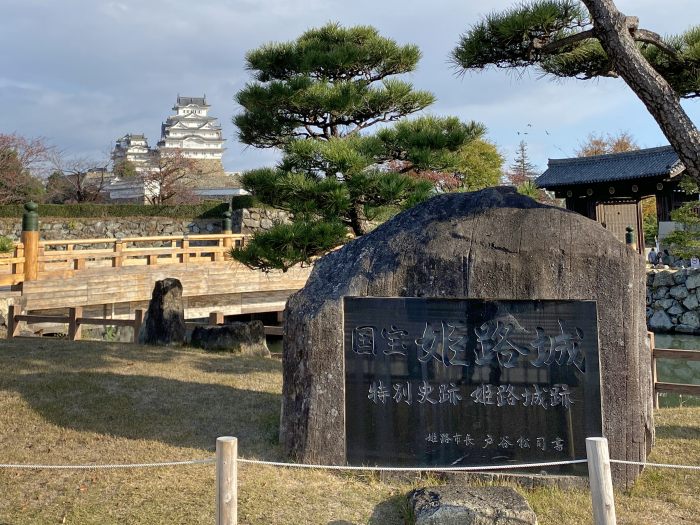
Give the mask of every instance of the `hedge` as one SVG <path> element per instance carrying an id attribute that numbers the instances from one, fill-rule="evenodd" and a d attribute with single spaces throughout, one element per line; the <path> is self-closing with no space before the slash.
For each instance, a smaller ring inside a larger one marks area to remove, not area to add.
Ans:
<path id="1" fill-rule="evenodd" d="M 159 206 L 151 205 L 127 204 L 39 204 L 38 214 L 42 218 L 54 217 L 59 218 L 105 218 L 128 217 L 166 217 L 187 219 L 196 218 L 222 218 L 224 212 L 229 209 L 229 204 L 218 201 L 207 201 L 197 204 L 165 205 Z M 0 205 L 0 217 L 11 218 L 21 218 L 24 211 L 23 205 Z"/>

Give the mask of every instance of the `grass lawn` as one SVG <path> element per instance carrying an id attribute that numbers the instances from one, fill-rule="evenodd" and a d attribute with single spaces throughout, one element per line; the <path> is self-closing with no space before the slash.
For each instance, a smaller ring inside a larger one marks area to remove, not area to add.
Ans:
<path id="1" fill-rule="evenodd" d="M 164 349 L 122 344 L 26 339 L 0 342 L 0 463 L 68 464 L 158 462 L 212 457 L 217 435 L 238 436 L 240 457 L 273 460 L 282 459 L 277 441 L 281 386 L 280 361 L 235 357 L 189 349 Z M 0 524 L 113 524 L 214 524 L 214 464 L 153 469 L 75 471 L 0 470 Z M 382 482 L 374 474 L 338 473 L 239 465 L 239 522 L 243 524 L 404 524 L 406 512 L 403 496 L 413 485 L 400 482 Z M 647 469 L 631 493 L 617 493 L 618 524 L 700 524 L 700 472 Z M 700 407 L 664 408 L 657 413 L 657 443 L 650 461 L 700 465 Z M 591 523 L 589 492 L 542 489 L 531 491 L 519 490 L 528 498 L 543 525 Z M 419 483 L 424 486 L 441 482 L 433 476 Z"/>

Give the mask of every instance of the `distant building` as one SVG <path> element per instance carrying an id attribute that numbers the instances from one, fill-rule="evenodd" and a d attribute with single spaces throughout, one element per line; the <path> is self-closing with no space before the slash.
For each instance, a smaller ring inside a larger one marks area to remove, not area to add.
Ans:
<path id="1" fill-rule="evenodd" d="M 644 247 L 644 233 L 641 206 L 642 198 L 655 197 L 660 240 L 677 226 L 671 219 L 671 213 L 687 201 L 698 201 L 698 194 L 686 194 L 679 185 L 686 169 L 671 146 L 664 146 L 619 153 L 562 159 L 550 159 L 547 170 L 535 181 L 536 186 L 554 192 L 556 197 L 565 199 L 567 209 L 577 212 L 594 220 L 613 233 L 621 242 L 625 242 L 627 227 L 631 227 L 637 240 L 637 247 L 641 254 Z"/>
<path id="2" fill-rule="evenodd" d="M 161 139 L 158 143 L 158 147 L 161 152 L 166 152 L 170 150 L 180 150 L 185 157 L 201 160 L 210 160 L 221 161 L 224 150 L 221 127 L 217 124 L 217 119 L 208 115 L 209 107 L 204 97 L 182 97 L 178 96 L 176 105 L 172 108 L 176 115 L 169 116 L 161 129 Z"/>
<path id="3" fill-rule="evenodd" d="M 112 160 L 115 165 L 124 161 L 128 161 L 133 164 L 136 171 L 141 172 L 146 170 L 152 157 L 152 150 L 149 148 L 146 137 L 142 134 L 127 134 L 117 140 L 116 144 L 112 152 Z"/>

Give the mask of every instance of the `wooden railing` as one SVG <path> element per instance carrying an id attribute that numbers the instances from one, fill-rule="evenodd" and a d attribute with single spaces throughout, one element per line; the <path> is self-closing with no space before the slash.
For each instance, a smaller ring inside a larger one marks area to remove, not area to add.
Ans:
<path id="1" fill-rule="evenodd" d="M 11 253 L 0 255 L 0 286 L 8 286 L 18 284 L 24 280 L 24 265 L 25 261 L 24 254 L 24 247 L 22 243 L 16 243 Z"/>
<path id="2" fill-rule="evenodd" d="M 224 260 L 232 247 L 245 244 L 245 236 L 240 234 L 219 233 L 215 234 L 182 235 L 143 237 L 77 239 L 40 241 L 35 262 L 26 259 L 22 243 L 16 243 L 12 257 L 0 257 L 0 286 L 16 285 L 24 281 L 27 266 L 35 265 L 37 279 L 52 277 L 69 277 L 80 271 L 93 268 L 115 268 L 134 265 L 153 266 L 165 264 L 193 264 Z"/>
<path id="3" fill-rule="evenodd" d="M 654 333 L 648 332 L 652 354 L 652 375 L 654 399 L 654 408 L 659 408 L 659 393 L 689 394 L 688 395 L 700 396 L 700 385 L 696 385 L 662 382 L 658 382 L 656 360 L 659 358 L 672 359 L 676 359 L 688 361 L 700 361 L 700 351 L 692 350 L 671 349 L 655 348 Z"/>

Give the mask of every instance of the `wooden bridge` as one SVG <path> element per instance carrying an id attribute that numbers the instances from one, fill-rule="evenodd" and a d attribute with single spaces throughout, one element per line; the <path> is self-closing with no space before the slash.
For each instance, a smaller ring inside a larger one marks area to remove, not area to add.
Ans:
<path id="1" fill-rule="evenodd" d="M 81 324 L 138 325 L 140 312 L 147 308 L 155 281 L 168 277 L 178 278 L 182 283 L 185 317 L 189 319 L 209 317 L 220 319 L 225 315 L 256 314 L 266 312 L 281 312 L 289 295 L 304 286 L 311 268 L 293 268 L 286 272 L 263 272 L 252 270 L 230 259 L 228 254 L 231 247 L 245 244 L 246 236 L 222 232 L 218 234 L 121 238 L 79 239 L 42 241 L 23 238 L 23 242 L 15 244 L 14 253 L 0 259 L 0 286 L 12 287 L 14 306 L 11 310 L 9 337 L 17 333 L 20 320 L 34 326 L 40 323 L 70 323 L 78 338 Z"/>

